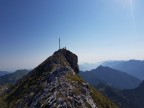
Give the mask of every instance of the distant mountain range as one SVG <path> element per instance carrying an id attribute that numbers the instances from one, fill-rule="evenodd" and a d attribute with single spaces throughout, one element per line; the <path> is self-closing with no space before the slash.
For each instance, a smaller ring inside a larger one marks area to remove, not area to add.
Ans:
<path id="1" fill-rule="evenodd" d="M 7 74 L 2 76 L 0 76 L 0 84 L 15 84 L 17 80 L 18 80 L 29 73 L 30 70 L 23 69 L 25 70 L 18 70 L 12 73 Z"/>
<path id="2" fill-rule="evenodd" d="M 143 108 L 144 104 L 144 81 L 142 81 L 136 77 L 128 73 L 122 72 L 122 71 L 110 68 L 111 67 L 116 67 L 120 65 L 125 67 L 124 65 L 128 66 L 130 68 L 126 68 L 129 70 L 133 68 L 134 69 L 136 69 L 136 66 L 140 68 L 138 69 L 142 69 L 143 63 L 143 61 L 130 60 L 130 61 L 125 62 L 127 61 L 108 62 L 102 65 L 106 65 L 104 66 L 100 66 L 97 68 L 90 71 L 82 72 L 79 73 L 80 77 L 81 77 L 87 82 L 94 86 L 97 89 L 103 93 L 110 99 L 117 104 L 121 108 Z M 143 71 L 141 70 L 136 71 L 142 74 L 140 75 L 144 74 L 142 73 Z M 105 67 L 105 66 L 109 66 L 110 67 Z M 136 73 L 133 71 L 132 71 L 132 72 Z"/>
<path id="3" fill-rule="evenodd" d="M 0 76 L 2 76 L 6 74 L 9 74 L 9 72 L 5 71 L 0 71 Z"/>
<path id="4" fill-rule="evenodd" d="M 136 60 L 131 60 L 127 61 L 118 61 L 106 62 L 101 65 L 106 66 L 113 68 L 127 73 L 137 77 L 138 78 L 142 80 L 144 80 L 144 61 Z"/>
<path id="5" fill-rule="evenodd" d="M 96 68 L 104 62 L 99 62 L 97 63 L 92 63 L 94 64 L 90 63 L 87 63 L 79 64 L 79 67 L 80 71 L 89 71 Z"/>
<path id="6" fill-rule="evenodd" d="M 96 86 L 100 83 L 101 83 L 111 86 L 115 88 L 122 89 L 131 89 L 137 87 L 141 82 L 142 81 L 137 78 L 124 72 L 110 68 L 109 67 L 99 66 L 99 67 L 90 71 L 82 72 L 79 73 L 80 76 L 86 81 L 94 86 Z"/>

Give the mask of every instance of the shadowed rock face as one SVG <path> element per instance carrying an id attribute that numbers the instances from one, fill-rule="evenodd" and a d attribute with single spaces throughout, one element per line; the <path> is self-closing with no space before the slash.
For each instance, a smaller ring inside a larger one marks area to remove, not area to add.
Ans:
<path id="1" fill-rule="evenodd" d="M 99 108 L 116 108 L 114 104 L 109 101 L 109 100 L 104 98 L 101 94 L 97 94 L 100 95 L 100 98 L 95 96 L 97 95 L 93 93 L 95 92 L 90 88 L 88 84 L 84 82 L 75 74 L 79 72 L 77 61 L 78 63 L 78 58 L 76 55 L 69 51 L 65 49 L 60 49 L 42 63 L 37 67 L 31 71 L 28 75 L 23 78 L 15 85 L 12 88 L 8 90 L 7 95 L 4 96 L 1 102 L 2 102 L 3 108 L 23 108 L 27 107 L 34 108 L 74 108 L 80 107 L 81 108 L 87 108 L 91 107 L 93 108 L 97 108 L 97 106 L 102 106 Z M 105 99 L 103 103 L 102 102 L 103 99 Z M 97 105 L 97 102 L 101 102 L 99 103 Z"/>
<path id="2" fill-rule="evenodd" d="M 77 55 L 74 54 L 68 50 L 64 49 L 60 49 L 60 50 L 54 53 L 54 55 L 59 55 L 60 54 L 64 56 L 69 64 L 73 70 L 77 73 L 79 72 L 78 62 L 78 58 Z"/>

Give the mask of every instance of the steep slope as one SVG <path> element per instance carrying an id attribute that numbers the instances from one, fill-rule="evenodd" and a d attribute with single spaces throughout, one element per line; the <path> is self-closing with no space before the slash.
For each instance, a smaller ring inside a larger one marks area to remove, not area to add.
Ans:
<path id="1" fill-rule="evenodd" d="M 137 87 L 138 88 L 132 89 L 121 90 L 117 90 L 106 85 L 101 84 L 96 87 L 99 90 L 112 100 L 120 106 L 120 108 L 143 108 L 144 104 L 144 81 Z"/>
<path id="2" fill-rule="evenodd" d="M 108 67 L 99 66 L 99 67 L 90 71 L 84 72 L 85 73 L 80 73 L 81 78 L 82 77 L 91 84 L 95 86 L 99 83 L 104 83 L 115 88 L 122 89 L 131 89 L 136 87 L 141 83 L 141 79 L 140 81 L 139 79 L 124 72 L 119 71 Z M 88 74 L 84 76 L 84 75 L 81 74 Z M 95 82 L 92 81 L 97 81 Z"/>
<path id="3" fill-rule="evenodd" d="M 129 74 L 130 74 L 137 77 L 138 78 L 142 80 L 144 80 L 144 61 L 136 60 L 131 60 L 127 61 L 119 61 L 107 62 L 102 65 L 107 66 L 121 71 L 126 72 Z"/>
<path id="4" fill-rule="evenodd" d="M 119 106 L 121 107 L 119 108 L 129 108 L 127 106 L 131 103 L 129 101 L 122 93 L 121 95 L 121 91 L 117 89 L 111 87 L 107 85 L 100 83 L 102 84 L 97 85 L 96 88 L 104 94 L 110 99 L 114 102 Z"/>
<path id="5" fill-rule="evenodd" d="M 12 87 L 11 86 L 10 84 L 0 84 L 0 97 L 6 90 L 7 92 L 8 88 Z"/>
<path id="6" fill-rule="evenodd" d="M 24 77 L 15 85 L 10 89 L 9 89 L 5 95 L 4 93 L 1 99 L 1 105 L 5 108 L 28 108 L 26 107 L 35 108 L 56 108 L 54 107 L 61 108 L 79 108 L 77 107 L 84 108 L 90 108 L 88 107 L 97 108 L 95 107 L 102 108 L 116 108 L 116 106 L 108 99 L 98 92 L 96 91 L 90 86 L 86 83 L 81 80 L 81 79 L 75 74 L 79 72 L 78 65 L 77 66 L 78 59 L 76 55 L 65 49 L 60 49 L 47 59 L 41 64 L 30 72 L 29 74 Z"/>
<path id="7" fill-rule="evenodd" d="M 122 89 L 121 91 L 113 88 L 109 86 L 103 84 L 99 84 L 99 86 L 98 84 L 96 88 L 104 94 L 110 99 L 114 101 L 112 102 L 114 102 L 119 106 L 121 107 L 119 108 L 140 108 L 136 106 L 138 105 L 133 103 L 135 102 L 133 100 L 133 102 L 122 93 L 123 91 Z"/>
<path id="8" fill-rule="evenodd" d="M 2 76 L 10 73 L 6 71 L 0 71 L 0 76 Z"/>
<path id="9" fill-rule="evenodd" d="M 134 89 L 129 90 L 125 90 L 121 91 L 121 95 L 122 93 L 130 102 L 131 103 L 132 103 L 130 107 L 128 108 L 143 108 L 144 106 L 144 80 L 140 85 L 140 86 Z"/>
<path id="10" fill-rule="evenodd" d="M 22 70 L 18 70 L 13 73 L 5 74 L 7 75 L 0 76 L 0 84 L 15 84 L 17 80 L 18 80 L 27 74 L 28 74 L 29 70 L 24 70 L 26 69 Z"/>

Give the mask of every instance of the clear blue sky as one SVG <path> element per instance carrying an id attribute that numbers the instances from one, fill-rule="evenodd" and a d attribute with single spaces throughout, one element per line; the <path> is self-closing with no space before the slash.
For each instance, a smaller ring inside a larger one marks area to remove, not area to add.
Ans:
<path id="1" fill-rule="evenodd" d="M 62 46 L 67 46 L 67 50 L 68 49 L 75 53 L 79 56 L 79 63 L 92 63 L 105 60 L 138 59 L 144 59 L 144 0 L 0 0 L 0 70 L 8 70 L 12 71 L 18 69 L 25 68 L 30 69 L 35 67 L 49 56 L 58 49 L 58 39 L 60 35 L 62 43 L 61 41 Z"/>

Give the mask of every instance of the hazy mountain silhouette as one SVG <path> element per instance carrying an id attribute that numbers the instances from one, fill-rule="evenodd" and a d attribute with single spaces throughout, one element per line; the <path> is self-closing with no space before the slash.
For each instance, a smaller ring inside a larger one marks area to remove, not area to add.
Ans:
<path id="1" fill-rule="evenodd" d="M 0 71 L 0 76 L 2 76 L 10 73 L 6 71 Z"/>
<path id="2" fill-rule="evenodd" d="M 2 96 L 0 100 L 0 105 L 4 108 L 28 108 L 26 107 L 35 108 L 56 108 L 54 107 L 63 108 L 91 108 L 89 107 L 96 108 L 116 108 L 115 104 L 114 104 L 107 98 L 83 81 L 75 74 L 79 72 L 77 61 L 78 63 L 78 59 L 76 55 L 69 51 L 65 49 L 61 49 L 55 52 L 55 53 L 34 69 L 27 75 L 21 79 Z"/>
<path id="3" fill-rule="evenodd" d="M 136 60 L 131 60 L 127 61 L 120 61 L 106 62 L 101 65 L 106 66 L 122 71 L 123 71 L 127 73 L 137 77 L 138 78 L 142 80 L 144 80 L 144 61 Z"/>
<path id="4" fill-rule="evenodd" d="M 25 70 L 18 70 L 12 73 L 7 74 L 2 76 L 0 76 L 0 84 L 8 84 L 6 83 L 11 84 L 15 84 L 17 80 L 18 80 L 24 76 L 28 74 L 29 70 L 23 69 Z"/>
<path id="5" fill-rule="evenodd" d="M 80 70 L 83 71 L 89 71 L 96 68 L 101 64 L 103 63 L 99 62 L 97 63 L 92 63 L 94 64 L 88 63 L 84 63 L 79 65 Z"/>
<path id="6" fill-rule="evenodd" d="M 84 79 L 91 84 L 95 86 L 100 83 L 102 83 L 106 84 L 115 88 L 122 89 L 129 89 L 137 87 L 141 82 L 142 81 L 137 78 L 124 72 L 110 68 L 109 67 L 99 66 L 99 67 L 90 71 L 82 72 L 78 74 Z"/>

